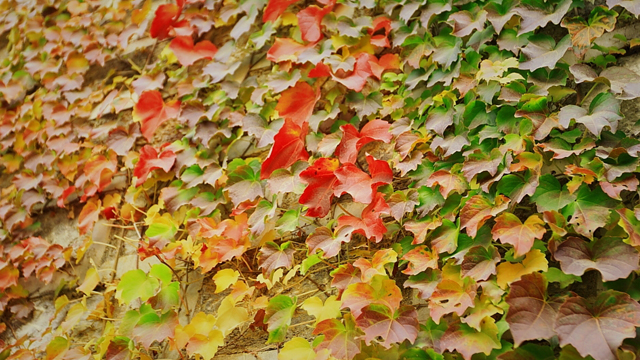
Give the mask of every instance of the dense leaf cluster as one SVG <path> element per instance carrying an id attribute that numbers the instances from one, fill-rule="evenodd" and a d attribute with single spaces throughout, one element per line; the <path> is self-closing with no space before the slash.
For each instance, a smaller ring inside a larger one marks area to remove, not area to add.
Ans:
<path id="1" fill-rule="evenodd" d="M 56 2 L 3 0 L 0 6 L 0 165 L 2 169 L 0 207 L 0 359 L 146 359 L 158 356 L 211 359 L 236 334 L 262 330 L 267 344 L 281 344 L 279 359 L 635 359 L 639 350 L 640 305 L 637 279 L 640 257 L 639 141 L 620 112 L 621 101 L 640 97 L 640 75 L 617 65 L 618 58 L 640 43 L 615 30 L 635 22 L 640 13 L 639 0 L 607 0 L 606 5 L 580 0 L 320 0 L 302 3 L 295 0 L 178 0 L 176 4 L 136 0 L 65 0 Z M 12 325 L 31 317 L 33 282 L 54 282 L 58 271 L 79 277 L 75 283 L 60 283 L 53 297 L 55 314 L 40 337 L 17 337 Z M 140 261 L 152 258 L 156 264 L 115 275 L 116 270 L 93 267 L 79 275 L 74 267 L 93 243 L 135 247 Z M 66 248 L 40 237 L 40 215 L 64 207 L 77 218 L 84 245 Z M 190 312 L 187 296 L 190 272 L 213 279 L 219 300 L 213 310 Z M 314 272 L 330 273 L 329 281 L 312 294 L 295 291 Z M 102 326 L 98 337 L 79 343 L 73 329 L 86 320 Z M 306 338 L 291 336 L 292 321 L 300 312 L 312 316 Z"/>

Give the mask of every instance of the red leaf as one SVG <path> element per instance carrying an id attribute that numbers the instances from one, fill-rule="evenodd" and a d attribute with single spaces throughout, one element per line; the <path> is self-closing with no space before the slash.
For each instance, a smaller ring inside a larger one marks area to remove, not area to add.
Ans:
<path id="1" fill-rule="evenodd" d="M 176 56 L 181 65 L 186 66 L 192 65 L 192 64 L 201 59 L 212 59 L 218 51 L 217 47 L 208 40 L 201 41 L 194 45 L 193 38 L 190 36 L 178 36 L 172 40 L 169 46 Z"/>
<path id="2" fill-rule="evenodd" d="M 95 156 L 90 160 L 85 163 L 84 169 L 84 173 L 91 183 L 98 187 L 98 191 L 102 191 L 105 187 L 109 185 L 113 176 L 117 169 L 117 156 L 115 152 L 108 151 L 109 158 L 103 155 L 99 155 Z"/>
<path id="3" fill-rule="evenodd" d="M 265 9 L 263 15 L 262 22 L 274 21 L 278 19 L 285 11 L 289 6 L 297 2 L 299 0 L 270 0 Z"/>
<path id="4" fill-rule="evenodd" d="M 92 230 L 95 223 L 98 219 L 101 205 L 101 201 L 96 197 L 89 200 L 85 205 L 81 211 L 78 218 L 78 227 L 81 236 L 87 233 Z"/>
<path id="5" fill-rule="evenodd" d="M 170 150 L 165 150 L 158 154 L 157 150 L 151 146 L 145 145 L 140 151 L 140 157 L 134 169 L 134 175 L 137 179 L 136 186 L 142 185 L 146 180 L 150 172 L 156 169 L 161 169 L 167 172 L 171 169 L 176 159 L 176 154 Z"/>
<path id="6" fill-rule="evenodd" d="M 313 112 L 314 107 L 320 96 L 320 90 L 314 90 L 312 86 L 303 81 L 298 81 L 295 86 L 282 92 L 275 109 L 284 120 L 290 120 L 296 125 L 302 127 L 304 123 L 307 123 Z"/>
<path id="7" fill-rule="evenodd" d="M 371 68 L 372 75 L 378 79 L 381 79 L 382 73 L 387 70 L 399 69 L 400 64 L 400 60 L 398 54 L 385 54 L 378 60 L 377 58 L 373 57 L 369 60 L 369 64 Z"/>
<path id="8" fill-rule="evenodd" d="M 377 243 L 381 241 L 387 230 L 380 217 L 381 214 L 389 214 L 390 210 L 389 206 L 385 201 L 382 193 L 377 192 L 374 197 L 372 202 L 362 210 L 361 218 L 347 215 L 344 215 L 338 218 L 338 226 L 352 225 L 354 229 L 354 233 L 358 233 L 362 234 L 369 239 L 374 238 L 374 242 Z"/>
<path id="9" fill-rule="evenodd" d="M 333 79 L 347 87 L 349 89 L 359 92 L 363 89 L 366 83 L 368 77 L 373 74 L 370 63 L 370 59 L 373 58 L 375 59 L 375 56 L 367 53 L 361 53 L 356 60 L 353 71 L 349 76 L 339 77 L 334 74 L 332 74 Z"/>
<path id="10" fill-rule="evenodd" d="M 341 127 L 343 134 L 341 141 L 337 147 L 335 153 L 341 163 L 346 164 L 348 163 L 355 164 L 359 150 L 365 145 L 373 141 L 382 141 L 388 144 L 392 138 L 392 134 L 389 132 L 390 124 L 382 120 L 376 119 L 365 124 L 360 132 L 351 124 L 344 125 Z"/>
<path id="11" fill-rule="evenodd" d="M 182 10 L 182 7 L 174 4 L 165 4 L 159 6 L 155 12 L 156 16 L 152 22 L 150 30 L 150 36 L 159 40 L 163 40 L 169 37 L 169 33 Z"/>
<path id="12" fill-rule="evenodd" d="M 287 168 L 299 160 L 308 160 L 309 155 L 305 149 L 305 138 L 308 132 L 308 124 L 304 123 L 301 127 L 297 125 L 287 118 L 284 125 L 275 136 L 273 145 L 268 156 L 262 164 L 261 169 L 261 180 L 269 178 L 273 171 L 278 169 Z"/>
<path id="13" fill-rule="evenodd" d="M 352 196 L 354 201 L 369 204 L 372 200 L 378 186 L 382 184 L 388 184 L 392 182 L 393 178 L 393 174 L 387 162 L 386 161 L 376 160 L 371 156 L 367 156 L 367 161 L 369 165 L 369 169 L 372 175 L 370 176 L 352 164 L 346 164 L 336 171 L 335 174 L 338 179 L 338 184 L 334 190 L 334 195 L 339 196 L 346 192 Z"/>
<path id="14" fill-rule="evenodd" d="M 141 130 L 144 137 L 149 141 L 151 141 L 156 130 L 161 124 L 170 119 L 175 118 L 179 115 L 181 101 L 175 100 L 165 104 L 165 103 L 159 91 L 154 90 L 152 91 L 145 91 L 141 96 L 134 108 L 133 115 L 134 119 L 141 122 Z"/>
<path id="15" fill-rule="evenodd" d="M 267 53 L 267 60 L 274 62 L 290 61 L 297 62 L 299 54 L 304 51 L 314 46 L 316 43 L 310 43 L 306 45 L 301 44 L 289 38 L 276 38 L 272 46 Z"/>
<path id="16" fill-rule="evenodd" d="M 330 11 L 332 7 L 324 7 L 322 9 L 315 5 L 311 5 L 297 13 L 298 25 L 301 31 L 301 36 L 304 41 L 315 43 L 324 37 L 321 30 L 321 22 L 324 16 Z"/>
<path id="17" fill-rule="evenodd" d="M 390 47 L 388 36 L 391 30 L 391 20 L 384 16 L 377 18 L 373 21 L 372 28 L 368 29 L 368 34 L 372 35 L 370 40 L 371 44 L 381 47 Z M 384 35 L 373 35 L 375 33 L 382 29 L 386 30 L 385 31 Z"/>
<path id="18" fill-rule="evenodd" d="M 317 63 L 314 68 L 310 70 L 308 74 L 309 78 L 315 78 L 331 76 L 331 71 L 329 67 L 325 64 L 322 62 Z"/>
<path id="19" fill-rule="evenodd" d="M 336 159 L 324 158 L 320 158 L 314 162 L 314 164 L 300 173 L 300 177 L 302 181 L 308 184 L 303 193 L 299 199 L 299 203 L 309 207 L 305 216 L 316 217 L 323 217 L 328 214 L 331 206 L 331 201 L 333 197 L 334 186 L 338 181 L 334 173 L 338 168 L 339 164 Z"/>

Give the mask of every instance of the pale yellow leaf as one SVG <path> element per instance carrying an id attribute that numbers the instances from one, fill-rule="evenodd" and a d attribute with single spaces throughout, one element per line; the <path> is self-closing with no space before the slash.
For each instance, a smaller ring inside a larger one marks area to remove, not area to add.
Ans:
<path id="1" fill-rule="evenodd" d="M 90 295 L 92 291 L 93 291 L 100 281 L 100 277 L 98 272 L 93 266 L 87 270 L 83 283 L 76 289 L 81 292 L 82 292 L 88 296 Z"/>
<path id="2" fill-rule="evenodd" d="M 237 281 L 240 275 L 236 270 L 230 269 L 224 269 L 219 271 L 213 276 L 213 280 L 216 285 L 215 293 L 219 293 L 225 290 Z"/>
<path id="3" fill-rule="evenodd" d="M 334 318 L 338 318 L 341 314 L 340 309 L 342 304 L 341 300 L 337 300 L 337 296 L 331 296 L 324 301 L 324 304 L 319 297 L 315 296 L 304 301 L 301 307 L 308 313 L 316 318 L 316 323 L 328 319 Z"/>
<path id="4" fill-rule="evenodd" d="M 289 341 L 285 343 L 283 347 L 280 351 L 278 355 L 278 360 L 312 360 L 316 358 L 316 354 L 311 345 L 306 339 L 299 337 L 294 337 Z"/>

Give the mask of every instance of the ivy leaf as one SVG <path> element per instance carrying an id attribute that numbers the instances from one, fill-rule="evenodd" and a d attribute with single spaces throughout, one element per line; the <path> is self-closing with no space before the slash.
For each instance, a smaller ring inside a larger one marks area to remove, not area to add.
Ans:
<path id="1" fill-rule="evenodd" d="M 155 16 L 151 24 L 150 31 L 150 36 L 159 40 L 163 40 L 169 37 L 169 33 L 172 29 L 174 24 L 182 11 L 182 5 L 170 4 L 163 4 L 156 9 Z"/>
<path id="2" fill-rule="evenodd" d="M 98 221 L 101 209 L 101 202 L 99 198 L 93 197 L 84 205 L 78 217 L 78 227 L 80 235 L 84 235 L 93 229 L 95 223 Z"/>
<path id="3" fill-rule="evenodd" d="M 414 234 L 414 238 L 411 245 L 416 245 L 424 243 L 429 232 L 437 228 L 441 225 L 443 220 L 438 218 L 433 219 L 428 217 L 419 221 L 410 220 L 405 222 L 404 229 Z M 432 247 L 437 250 L 442 249 L 438 246 L 435 246 L 432 240 Z"/>
<path id="4" fill-rule="evenodd" d="M 176 155 L 173 151 L 166 149 L 159 153 L 155 148 L 149 145 L 145 145 L 140 151 L 140 156 L 138 162 L 135 167 L 133 173 L 137 179 L 136 186 L 142 185 L 147 179 L 150 172 L 156 169 L 161 169 L 166 172 L 170 171 L 174 164 L 176 159 Z"/>
<path id="5" fill-rule="evenodd" d="M 382 193 L 376 192 L 372 201 L 368 206 L 364 208 L 360 218 L 349 215 L 343 215 L 338 218 L 338 226 L 352 226 L 354 229 L 353 233 L 358 233 L 364 235 L 368 240 L 373 238 L 375 243 L 382 241 L 383 237 L 387 230 L 379 215 L 389 214 L 390 209 L 384 199 Z"/>
<path id="6" fill-rule="evenodd" d="M 78 286 L 77 290 L 84 293 L 85 295 L 89 296 L 91 293 L 100 282 L 100 277 L 98 272 L 95 267 L 91 267 L 86 271 L 84 280 L 82 284 Z"/>
<path id="7" fill-rule="evenodd" d="M 553 69 L 558 61 L 563 57 L 567 50 L 571 45 L 571 36 L 567 35 L 564 37 L 556 44 L 555 40 L 550 36 L 545 34 L 537 34 L 529 37 L 529 43 L 521 51 L 528 59 L 528 60 L 519 64 L 519 68 L 522 70 L 528 70 L 532 71 L 543 67 L 547 67 Z"/>
<path id="8" fill-rule="evenodd" d="M 258 197 L 263 197 L 264 194 L 260 177 L 260 162 L 256 159 L 243 159 L 237 158 L 227 165 L 228 178 L 226 187 L 233 202 L 236 206 L 245 201 L 252 201 Z"/>
<path id="9" fill-rule="evenodd" d="M 269 1 L 264 11 L 262 21 L 265 23 L 269 21 L 273 22 L 279 18 L 286 10 L 289 6 L 297 2 L 299 0 L 269 0 Z"/>
<path id="10" fill-rule="evenodd" d="M 535 239 L 541 239 L 547 230 L 544 227 L 544 221 L 535 215 L 531 215 L 523 224 L 516 215 L 509 213 L 504 213 L 495 219 L 496 223 L 492 230 L 494 240 L 500 240 L 502 244 L 507 243 L 513 245 L 515 252 L 514 257 L 520 257 L 527 253 L 533 245 Z"/>
<path id="11" fill-rule="evenodd" d="M 428 250 L 426 246 L 422 245 L 411 250 L 404 255 L 401 259 L 409 262 L 408 267 L 402 272 L 409 275 L 416 275 L 424 271 L 428 268 L 434 269 L 438 269 L 438 255 Z"/>
<path id="12" fill-rule="evenodd" d="M 301 308 L 311 315 L 316 318 L 316 324 L 327 319 L 333 319 L 338 318 L 342 315 L 340 309 L 342 304 L 341 300 L 338 300 L 336 296 L 332 295 L 323 302 L 320 298 L 316 296 L 309 298 L 303 302 Z"/>
<path id="13" fill-rule="evenodd" d="M 556 335 L 554 328 L 554 322 L 560 302 L 549 300 L 547 293 L 547 281 L 542 274 L 536 272 L 522 276 L 521 280 L 511 283 L 509 293 L 505 299 L 509 307 L 506 318 L 516 346 L 527 340 L 546 340 Z"/>
<path id="14" fill-rule="evenodd" d="M 299 127 L 303 127 L 303 124 L 308 123 L 316 103 L 320 97 L 320 89 L 314 90 L 313 87 L 306 82 L 302 81 L 298 81 L 295 86 L 282 92 L 275 109 L 281 117 L 292 122 Z"/>
<path id="15" fill-rule="evenodd" d="M 361 274 L 362 282 L 369 282 L 374 276 L 379 275 L 387 276 L 386 275 L 385 265 L 396 263 L 398 254 L 392 249 L 381 249 L 376 252 L 370 261 L 364 258 L 359 258 L 352 264 L 361 270 Z"/>
<path id="16" fill-rule="evenodd" d="M 418 316 L 417 312 L 413 306 L 403 306 L 394 312 L 386 306 L 382 305 L 373 304 L 367 306 L 363 309 L 362 313 L 356 320 L 357 326 L 363 330 L 365 334 L 364 339 L 368 346 L 377 336 L 383 339 L 382 345 L 388 349 L 395 343 L 400 343 L 407 339 L 412 343 L 414 343 L 418 334 Z"/>
<path id="17" fill-rule="evenodd" d="M 389 132 L 390 124 L 382 120 L 375 119 L 364 125 L 361 131 L 358 131 L 352 124 L 343 125 L 341 128 L 343 135 L 341 141 L 336 149 L 335 154 L 342 164 L 355 164 L 358 153 L 363 146 L 374 141 L 381 141 L 388 143 L 392 138 L 392 134 Z"/>
<path id="18" fill-rule="evenodd" d="M 496 273 L 496 265 L 501 259 L 500 252 L 492 245 L 487 248 L 479 245 L 471 248 L 465 254 L 461 264 L 461 274 L 466 277 L 469 277 L 477 281 L 486 280 L 492 275 Z"/>
<path id="19" fill-rule="evenodd" d="M 406 213 L 412 212 L 415 206 L 419 204 L 418 197 L 418 192 L 414 189 L 410 189 L 406 191 L 396 191 L 388 198 L 387 203 L 390 207 L 390 212 L 396 221 L 400 221 Z"/>
<path id="20" fill-rule="evenodd" d="M 339 196 L 346 192 L 352 196 L 354 201 L 366 204 L 370 204 L 374 196 L 379 185 L 392 183 L 393 177 L 393 173 L 386 161 L 378 160 L 368 155 L 366 159 L 369 166 L 370 176 L 352 164 L 346 164 L 334 172 L 338 182 L 334 189 L 334 195 Z"/>
<path id="21" fill-rule="evenodd" d="M 458 37 L 463 37 L 471 34 L 475 30 L 479 31 L 483 29 L 487 18 L 487 11 L 483 10 L 476 11 L 473 13 L 466 10 L 462 10 L 454 13 L 449 16 L 449 20 L 452 20 L 454 23 L 453 31 L 451 34 Z"/>
<path id="22" fill-rule="evenodd" d="M 316 347 L 316 351 L 327 349 L 333 357 L 339 360 L 352 360 L 361 350 L 361 340 L 358 338 L 362 335 L 362 331 L 357 327 L 354 319 L 351 314 L 345 314 L 342 321 L 335 319 L 327 319 L 317 324 L 313 332 L 314 335 L 325 335 L 321 342 Z"/>
<path id="23" fill-rule="evenodd" d="M 454 313 L 461 317 L 468 308 L 474 306 L 474 299 L 477 293 L 477 286 L 474 280 L 468 277 L 461 278 L 460 267 L 449 263 L 442 268 L 442 279 L 435 289 L 429 300 L 430 317 L 436 322 L 439 323 L 442 317 L 447 314 Z"/>
<path id="24" fill-rule="evenodd" d="M 548 271 L 548 262 L 543 253 L 537 249 L 533 249 L 527 254 L 521 263 L 514 263 L 506 262 L 500 263 L 497 267 L 497 283 L 501 288 L 505 288 L 509 284 L 525 275 L 540 271 Z"/>
<path id="25" fill-rule="evenodd" d="M 286 342 L 282 348 L 278 353 L 278 360 L 314 360 L 317 356 L 310 343 L 305 338 L 299 337 L 295 337 L 290 340 Z"/>
<path id="26" fill-rule="evenodd" d="M 569 224 L 573 225 L 575 230 L 580 234 L 589 238 L 593 238 L 595 232 L 598 228 L 606 225 L 609 217 L 610 210 L 614 207 L 616 202 L 610 198 L 598 187 L 592 190 L 584 183 L 577 192 L 575 202 L 569 204 L 562 212 L 565 217 L 572 216 Z"/>
<path id="27" fill-rule="evenodd" d="M 577 199 L 575 194 L 570 194 L 567 190 L 562 188 L 560 183 L 552 174 L 545 174 L 539 178 L 539 184 L 531 198 L 531 200 L 536 204 L 538 212 L 551 211 L 556 211 L 561 209 Z"/>
<path id="28" fill-rule="evenodd" d="M 335 234 L 327 227 L 319 227 L 307 238 L 306 243 L 309 248 L 309 254 L 315 254 L 319 248 L 323 252 L 322 258 L 330 258 L 337 255 L 340 252 L 342 243 L 350 241 L 352 230 L 353 232 L 353 227 L 349 226 L 340 227 Z"/>
<path id="29" fill-rule="evenodd" d="M 291 242 L 286 242 L 279 245 L 273 242 L 267 242 L 260 250 L 259 262 L 260 264 L 259 268 L 263 270 L 267 274 L 271 274 L 276 268 L 284 268 L 286 269 L 291 268 L 293 260 L 293 255 L 295 251 L 291 246 Z"/>
<path id="30" fill-rule="evenodd" d="M 554 254 L 554 256 L 560 263 L 561 268 L 565 273 L 580 276 L 586 271 L 590 269 L 596 269 L 601 273 L 604 281 L 611 281 L 628 277 L 631 272 L 638 269 L 638 262 L 640 259 L 640 254 L 631 246 L 621 241 L 621 239 L 614 237 L 607 236 L 599 238 L 592 242 L 588 242 L 576 237 L 571 237 L 560 244 Z"/>
<path id="31" fill-rule="evenodd" d="M 571 0 L 562 0 L 556 3 L 555 2 L 555 7 L 539 8 L 525 5 L 517 8 L 517 12 L 521 19 L 520 28 L 518 34 L 519 35 L 533 31 L 537 28 L 546 26 L 549 22 L 558 25 L 571 6 L 572 2 Z"/>
<path id="32" fill-rule="evenodd" d="M 263 322 L 268 325 L 268 329 L 269 335 L 267 343 L 281 342 L 285 339 L 287 331 L 296 308 L 297 297 L 292 298 L 285 295 L 278 295 L 278 296 L 271 298 L 266 309 L 266 314 Z"/>
<path id="33" fill-rule="evenodd" d="M 339 168 L 339 163 L 337 159 L 325 158 L 320 158 L 314 162 L 311 166 L 300 173 L 300 179 L 308 184 L 299 199 L 299 203 L 308 207 L 306 216 L 315 217 L 324 217 L 329 213 L 331 206 L 331 201 L 333 198 L 334 188 L 338 181 L 335 172 Z"/>
<path id="34" fill-rule="evenodd" d="M 193 38 L 190 36 L 178 36 L 173 39 L 170 44 L 169 47 L 174 53 L 182 66 L 189 66 L 201 59 L 212 59 L 218 51 L 217 47 L 208 40 L 201 41 L 194 45 Z"/>
<path id="35" fill-rule="evenodd" d="M 240 275 L 240 273 L 235 270 L 231 269 L 224 269 L 216 272 L 212 279 L 216 286 L 215 294 L 219 293 L 225 290 L 237 281 Z"/>
<path id="36" fill-rule="evenodd" d="M 154 341 L 160 342 L 168 338 L 173 338 L 175 333 L 175 328 L 179 325 L 178 316 L 175 311 L 170 311 L 159 316 L 155 312 L 144 314 L 137 323 L 132 332 L 134 339 L 148 349 Z"/>
<path id="37" fill-rule="evenodd" d="M 483 225 L 485 221 L 505 210 L 508 206 L 510 200 L 504 196 L 500 195 L 497 196 L 494 203 L 490 202 L 488 199 L 481 195 L 474 195 L 465 204 L 460 212 L 460 220 L 461 230 L 466 228 L 467 233 L 471 238 L 475 237 L 479 228 Z"/>
<path id="38" fill-rule="evenodd" d="M 177 118 L 179 113 L 181 104 L 180 100 L 175 100 L 165 103 L 160 92 L 156 90 L 152 90 L 143 92 L 138 101 L 134 107 L 133 114 L 134 120 L 141 123 L 141 133 L 150 143 L 154 134 L 158 127 L 163 123 L 171 119 Z"/>
<path id="39" fill-rule="evenodd" d="M 611 31 L 614 29 L 617 15 L 617 12 L 607 9 L 602 6 L 596 6 L 591 12 L 587 21 L 580 17 L 566 18 L 562 20 L 561 25 L 569 31 L 576 55 L 582 57 L 590 47 L 593 40 L 603 35 L 607 31 Z"/>
<path id="40" fill-rule="evenodd" d="M 132 301 L 138 298 L 144 302 L 153 296 L 160 283 L 159 280 L 166 284 L 168 284 L 171 280 L 171 274 L 169 269 L 163 264 L 155 264 L 149 274 L 139 269 L 128 271 L 122 276 L 117 286 L 115 297 L 121 302 L 128 304 Z M 167 269 L 169 272 L 168 277 L 166 273 Z"/>
<path id="41" fill-rule="evenodd" d="M 612 93 L 601 93 L 594 98 L 589 106 L 589 110 L 573 105 L 568 105 L 562 108 L 558 116 L 560 120 L 561 124 L 568 124 L 573 118 L 577 122 L 583 124 L 590 132 L 599 137 L 604 127 L 609 127 L 612 132 L 616 132 L 618 120 L 622 119 L 620 112 L 620 103 Z"/>
<path id="42" fill-rule="evenodd" d="M 301 160 L 306 161 L 310 157 L 305 148 L 305 138 L 308 132 L 308 126 L 305 122 L 302 126 L 299 126 L 287 118 L 283 126 L 275 136 L 273 145 L 268 156 L 261 165 L 261 180 L 269 178 L 273 172 L 278 169 L 287 168 L 292 165 L 297 161 Z"/>
<path id="43" fill-rule="evenodd" d="M 427 181 L 426 185 L 430 187 L 434 187 L 435 185 L 439 185 L 439 191 L 445 199 L 453 192 L 460 194 L 464 194 L 464 192 L 468 189 L 468 185 L 464 178 L 457 173 L 453 173 L 448 170 L 439 170 L 430 175 Z"/>
<path id="44" fill-rule="evenodd" d="M 627 294 L 611 290 L 599 293 L 595 299 L 589 300 L 579 297 L 568 298 L 559 309 L 555 324 L 555 329 L 558 335 L 560 346 L 573 345 L 583 357 L 590 355 L 596 360 L 614 360 L 618 358 L 616 354 L 618 348 L 624 339 L 636 336 L 636 327 L 640 326 L 640 305 Z"/>
<path id="45" fill-rule="evenodd" d="M 378 304 L 386 306 L 393 310 L 397 310 L 402 299 L 401 291 L 394 281 L 382 275 L 378 275 L 373 277 L 370 283 L 356 283 L 348 286 L 342 295 L 342 308 L 350 308 L 352 314 L 357 318 L 362 313 L 362 309 L 371 304 Z"/>
<path id="46" fill-rule="evenodd" d="M 477 331 L 468 325 L 458 321 L 452 324 L 450 324 L 440 341 L 441 350 L 457 351 L 462 355 L 465 360 L 470 360 L 473 355 L 479 353 L 483 353 L 488 356 L 494 349 L 498 349 L 502 346 L 498 338 L 499 331 L 494 319 L 486 316 L 481 322 L 481 331 Z"/>
<path id="47" fill-rule="evenodd" d="M 315 43 L 322 39 L 323 36 L 321 26 L 322 18 L 332 10 L 331 6 L 321 8 L 315 5 L 310 5 L 296 14 L 301 33 L 301 36 L 304 41 Z"/>
<path id="48" fill-rule="evenodd" d="M 619 209 L 621 210 L 616 210 L 620 216 L 619 225 L 625 230 L 629 236 L 629 243 L 633 246 L 640 246 L 640 222 L 633 211 L 629 209 Z"/>

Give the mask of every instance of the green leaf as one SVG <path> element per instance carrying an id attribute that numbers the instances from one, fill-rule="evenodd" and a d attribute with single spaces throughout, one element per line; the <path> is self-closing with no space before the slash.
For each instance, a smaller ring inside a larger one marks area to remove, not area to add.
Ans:
<path id="1" fill-rule="evenodd" d="M 268 329 L 269 335 L 267 343 L 283 342 L 285 338 L 287 331 L 296 308 L 297 298 L 284 295 L 278 295 L 278 296 L 271 298 L 266 309 L 266 314 L 263 322 L 268 325 Z"/>
<path id="2" fill-rule="evenodd" d="M 562 188 L 560 183 L 552 174 L 547 174 L 540 177 L 539 184 L 531 198 L 532 201 L 536 203 L 538 211 L 540 212 L 552 210 L 559 210 L 565 207 L 565 206 L 576 200 L 576 195 L 568 192 L 566 188 Z"/>

